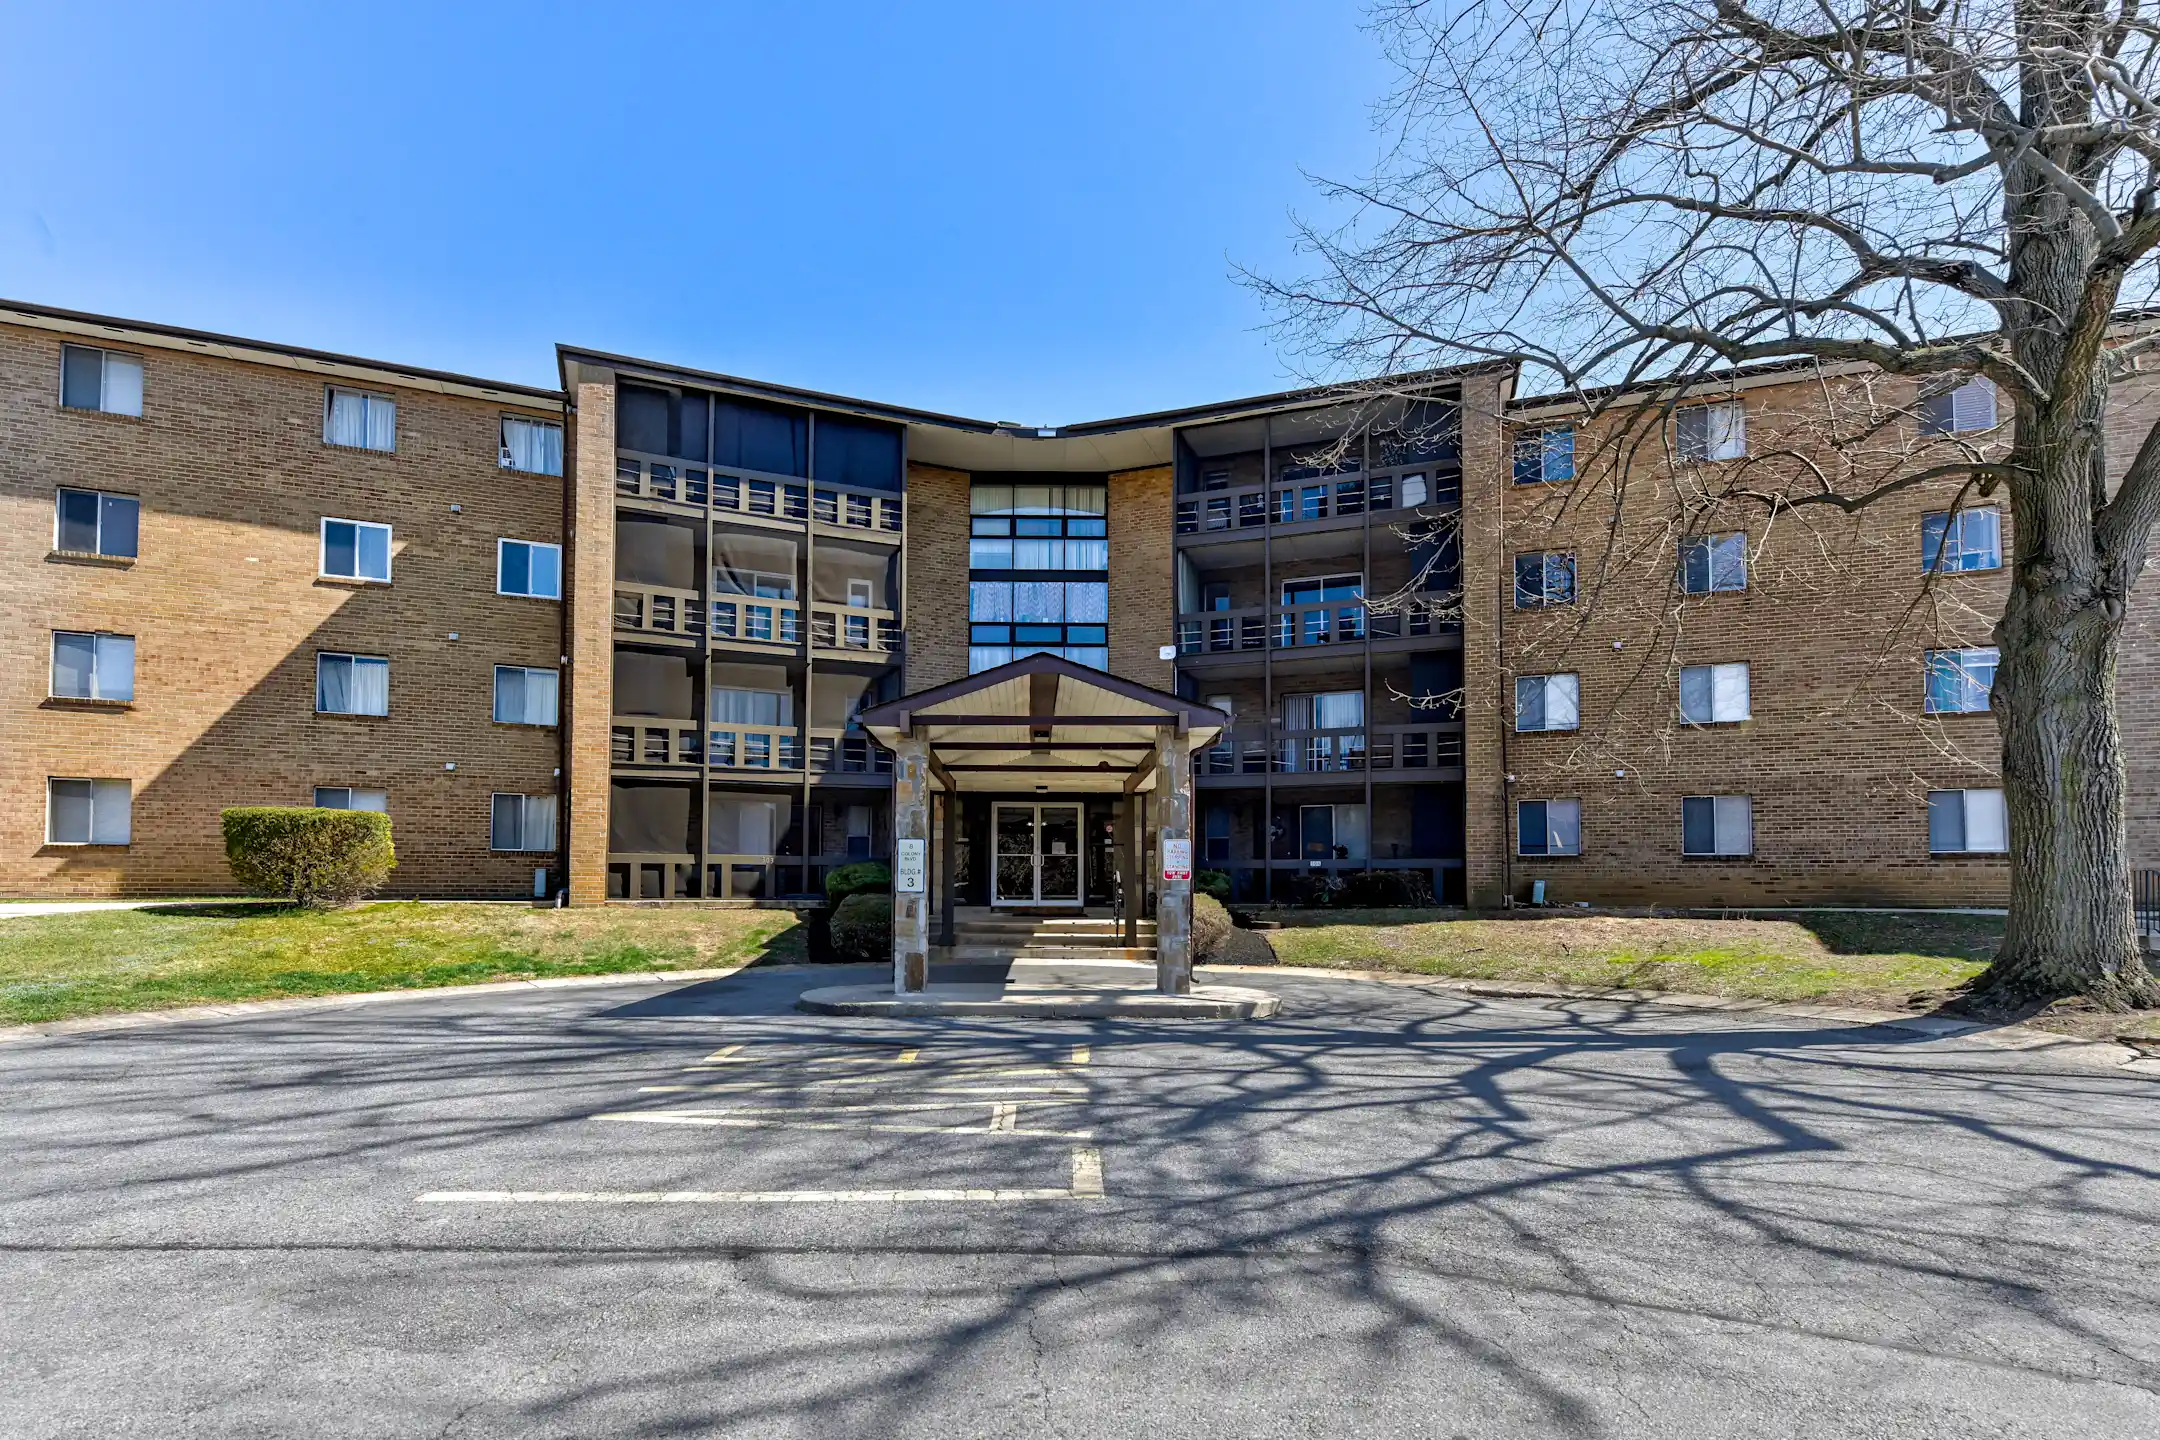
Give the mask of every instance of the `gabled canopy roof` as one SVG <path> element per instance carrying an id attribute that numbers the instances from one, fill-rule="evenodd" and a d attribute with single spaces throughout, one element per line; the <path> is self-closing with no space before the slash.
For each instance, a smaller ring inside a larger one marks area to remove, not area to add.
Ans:
<path id="1" fill-rule="evenodd" d="M 859 716 L 863 726 L 889 748 L 910 734 L 930 743 L 934 777 L 947 790 L 1005 790 L 1029 788 L 1095 792 L 1114 785 L 1139 791 L 1157 783 L 1151 768 L 1157 736 L 1168 729 L 1192 751 L 1213 744 L 1230 718 L 1218 709 L 1052 656 L 1036 654 L 978 674 L 871 707 Z"/>

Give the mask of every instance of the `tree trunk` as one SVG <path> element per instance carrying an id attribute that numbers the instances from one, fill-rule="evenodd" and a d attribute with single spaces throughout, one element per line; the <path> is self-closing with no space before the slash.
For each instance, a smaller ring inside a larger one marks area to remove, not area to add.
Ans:
<path id="1" fill-rule="evenodd" d="M 2116 712 L 2116 660 L 2123 626 L 2121 606 L 2028 548 L 2021 534 L 2015 583 L 1996 633 L 2000 656 L 1992 702 L 2003 742 L 2003 778 L 2009 815 L 2011 895 L 2004 945 L 1978 988 L 1982 998 L 2019 1006 L 2079 994 L 2110 1010 L 2160 1005 L 2160 985 L 2145 964 L 2134 916 L 2125 819 L 2126 770 Z"/>

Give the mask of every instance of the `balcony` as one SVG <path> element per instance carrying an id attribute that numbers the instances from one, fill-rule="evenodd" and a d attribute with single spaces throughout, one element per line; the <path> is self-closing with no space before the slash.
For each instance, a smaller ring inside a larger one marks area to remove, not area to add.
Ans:
<path id="1" fill-rule="evenodd" d="M 900 497 L 886 493 L 843 489 L 820 485 L 813 492 L 813 516 L 819 524 L 852 532 L 866 532 L 897 538 L 902 532 L 904 507 Z"/>
<path id="2" fill-rule="evenodd" d="M 1435 781 L 1461 778 L 1464 726 L 1457 721 L 1324 729 L 1292 730 L 1277 726 L 1233 726 L 1216 744 L 1195 756 L 1195 778 L 1204 781 L 1236 778 L 1254 784 L 1264 777 L 1333 778 L 1370 775 L 1376 780 Z"/>
<path id="3" fill-rule="evenodd" d="M 694 766 L 702 764 L 699 722 L 661 717 L 617 715 L 611 718 L 611 764 L 618 766 Z"/>
<path id="4" fill-rule="evenodd" d="M 814 519 L 819 524 L 843 532 L 897 540 L 904 528 L 904 502 L 900 495 L 781 476 L 734 473 L 653 456 L 621 453 L 616 462 L 616 492 L 619 498 L 712 511 L 716 516 L 802 524 Z"/>
<path id="5" fill-rule="evenodd" d="M 1434 607 L 1420 602 L 1405 610 L 1369 617 L 1363 603 L 1337 601 L 1298 606 L 1258 606 L 1183 614 L 1178 617 L 1178 653 L 1183 658 L 1264 650 L 1310 650 L 1361 643 L 1369 637 L 1375 641 L 1419 638 L 1456 633 L 1460 626 L 1434 615 Z"/>
<path id="6" fill-rule="evenodd" d="M 898 615 L 893 610 L 838 604 L 813 602 L 811 609 L 811 648 L 829 656 L 886 659 L 897 650 L 899 643 Z"/>
<path id="7" fill-rule="evenodd" d="M 795 648 L 800 642 L 800 603 L 792 600 L 734 595 L 710 601 L 711 618 L 710 633 L 714 642 Z"/>
<path id="8" fill-rule="evenodd" d="M 701 593 L 694 590 L 617 581 L 614 593 L 614 628 L 648 637 L 695 640 L 703 634 L 704 611 Z"/>
<path id="9" fill-rule="evenodd" d="M 1361 474 L 1320 477 L 1293 483 L 1205 492 L 1177 499 L 1174 530 L 1177 536 L 1195 536 L 1326 521 L 1360 519 L 1367 514 L 1421 506 L 1454 507 L 1460 504 L 1460 476 L 1452 472 L 1377 475 L 1369 479 Z"/>
<path id="10" fill-rule="evenodd" d="M 892 754 L 863 735 L 849 735 L 840 730 L 812 731 L 810 742 L 810 769 L 818 775 L 891 777 L 892 769 Z"/>
<path id="11" fill-rule="evenodd" d="M 804 767 L 803 737 L 795 726 L 759 726 L 729 722 L 713 724 L 709 734 L 710 767 L 716 771 L 801 774 Z"/>

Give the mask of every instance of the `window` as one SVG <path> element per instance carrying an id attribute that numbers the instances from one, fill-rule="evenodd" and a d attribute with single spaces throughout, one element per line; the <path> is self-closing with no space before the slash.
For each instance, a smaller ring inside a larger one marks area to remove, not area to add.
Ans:
<path id="1" fill-rule="evenodd" d="M 1539 608 L 1572 603 L 1575 597 L 1575 557 L 1572 552 L 1538 552 L 1518 555 L 1515 560 L 1515 577 L 1514 608 Z"/>
<path id="2" fill-rule="evenodd" d="M 1203 860 L 1211 865 L 1227 862 L 1231 859 L 1231 811 L 1225 806 L 1209 806 L 1204 813 Z"/>
<path id="3" fill-rule="evenodd" d="M 1105 484 L 980 484 L 971 488 L 971 530 L 970 567 L 976 570 L 1067 570 L 1100 571 L 1108 569 Z"/>
<path id="4" fill-rule="evenodd" d="M 1513 479 L 1517 485 L 1545 483 L 1570 480 L 1575 476 L 1575 432 L 1572 426 L 1554 426 L 1519 433 L 1515 440 L 1513 455 Z"/>
<path id="5" fill-rule="evenodd" d="M 1691 856 L 1749 856 L 1752 852 L 1752 802 L 1747 796 L 1719 796 L 1715 797 L 1688 797 L 1683 800 L 1683 854 Z"/>
<path id="6" fill-rule="evenodd" d="M 142 413 L 143 389 L 143 364 L 139 357 L 89 347 L 63 345 L 62 394 L 63 407 L 139 417 Z"/>
<path id="7" fill-rule="evenodd" d="M 391 577 L 391 526 L 373 523 L 326 518 L 321 522 L 320 573 L 325 576 L 387 583 Z"/>
<path id="8" fill-rule="evenodd" d="M 1298 858 L 1309 860 L 1347 859 L 1360 860 L 1367 858 L 1367 811 L 1363 804 L 1307 805 L 1298 807 Z"/>
<path id="9" fill-rule="evenodd" d="M 1923 571 L 1928 572 L 1957 573 L 2001 568 L 2001 510 L 1994 506 L 1959 511 L 1932 513 L 1923 516 Z"/>
<path id="10" fill-rule="evenodd" d="M 58 845 L 128 845 L 131 837 L 131 782 L 123 779 L 49 778 L 47 843 Z"/>
<path id="11" fill-rule="evenodd" d="M 324 437 L 325 444 L 349 448 L 362 448 L 385 452 L 395 451 L 396 403 L 387 396 L 331 387 L 326 394 Z"/>
<path id="12" fill-rule="evenodd" d="M 1684 537 L 1680 543 L 1680 568 L 1681 588 L 1685 594 L 1700 594 L 1745 591 L 1747 583 L 1746 535 L 1737 533 Z"/>
<path id="13" fill-rule="evenodd" d="M 1988 711 L 1990 694 L 1999 660 L 1999 651 L 1995 646 L 1927 651 L 1925 709 L 1927 713 L 1973 713 Z"/>
<path id="14" fill-rule="evenodd" d="M 874 608 L 874 593 L 872 584 L 868 579 L 852 578 L 847 581 L 847 607 L 852 608 Z"/>
<path id="15" fill-rule="evenodd" d="M 1307 605 L 1344 600 L 1357 600 L 1362 598 L 1362 576 L 1354 573 L 1334 576 L 1282 581 L 1281 586 L 1281 604 L 1285 606 Z"/>
<path id="16" fill-rule="evenodd" d="M 1691 461 L 1720 461 L 1740 458 L 1746 455 L 1745 410 L 1738 400 L 1682 408 L 1676 412 L 1677 449 L 1681 459 Z"/>
<path id="17" fill-rule="evenodd" d="M 1745 662 L 1683 667 L 1680 673 L 1680 716 L 1685 723 L 1700 725 L 1732 723 L 1750 719 L 1749 667 Z"/>
<path id="18" fill-rule="evenodd" d="M 86 632 L 53 632 L 50 695 L 60 698 L 123 702 L 133 701 L 135 648 L 134 637 Z"/>
<path id="19" fill-rule="evenodd" d="M 1516 731 L 1521 732 L 1574 730 L 1579 727 L 1579 677 L 1571 673 L 1540 676 L 1521 676 L 1516 679 Z"/>
<path id="20" fill-rule="evenodd" d="M 1950 391 L 1923 398 L 1919 408 L 1920 431 L 1924 435 L 1943 435 L 1993 429 L 1997 423 L 1996 392 L 1991 382 L 1982 377 L 1976 377 Z"/>
<path id="21" fill-rule="evenodd" d="M 1570 800 L 1518 801 L 1518 854 L 1524 856 L 1575 856 L 1580 854 L 1580 801 Z"/>
<path id="22" fill-rule="evenodd" d="M 1099 669 L 1108 669 L 1107 631 L 1108 583 L 1103 581 L 973 579 L 970 583 L 970 673 L 978 673 L 1029 654 L 1048 653 Z"/>
<path id="23" fill-rule="evenodd" d="M 314 804 L 316 808 L 367 811 L 387 814 L 387 796 L 384 790 L 350 787 L 318 787 L 314 791 Z"/>
<path id="24" fill-rule="evenodd" d="M 57 492 L 54 548 L 61 553 L 133 558 L 138 554 L 139 499 L 132 497 L 88 490 L 62 488 Z"/>
<path id="25" fill-rule="evenodd" d="M 563 427 L 560 423 L 505 416 L 501 420 L 499 464 L 502 468 L 550 476 L 560 476 L 563 472 Z"/>
<path id="26" fill-rule="evenodd" d="M 561 548 L 554 544 L 498 539 L 498 594 L 551 599 L 560 599 Z"/>
<path id="27" fill-rule="evenodd" d="M 772 691 L 715 685 L 710 692 L 710 722 L 715 725 L 743 725 L 777 727 L 793 727 L 793 694 L 787 691 Z"/>
<path id="28" fill-rule="evenodd" d="M 557 796 L 551 795 L 532 795 L 497 793 L 491 797 L 491 850 L 501 851 L 552 852 L 556 849 Z"/>
<path id="29" fill-rule="evenodd" d="M 2004 793 L 1998 789 L 1963 789 L 1928 792 L 1929 849 L 1931 854 L 1985 853 L 1994 854 L 2008 853 L 2007 816 Z"/>
<path id="30" fill-rule="evenodd" d="M 495 682 L 493 718 L 502 723 L 553 727 L 557 722 L 559 679 L 557 670 L 497 665 L 494 670 Z"/>
<path id="31" fill-rule="evenodd" d="M 318 684 L 317 709 L 319 713 L 387 716 L 388 659 L 327 652 L 318 655 Z"/>

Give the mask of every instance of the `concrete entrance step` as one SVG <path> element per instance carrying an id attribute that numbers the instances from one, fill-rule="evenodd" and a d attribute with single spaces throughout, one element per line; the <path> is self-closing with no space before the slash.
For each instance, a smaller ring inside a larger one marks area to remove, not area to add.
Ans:
<path id="1" fill-rule="evenodd" d="M 1155 947 L 1083 946 L 1050 946 L 1034 945 L 1019 947 L 968 943 L 964 938 L 953 947 L 931 946 L 930 957 L 933 962 L 971 963 L 992 963 L 1004 961 L 1028 961 L 1086 963 L 1091 961 L 1141 962 L 1153 965 L 1156 959 Z"/>
<path id="2" fill-rule="evenodd" d="M 947 984 L 900 996 L 888 986 L 870 985 L 826 987 L 807 991 L 797 1000 L 797 1008 L 810 1013 L 897 1017 L 936 1017 L 943 1016 L 1062 1019 L 1113 1018 L 1220 1020 L 1269 1018 L 1279 1012 L 1280 997 L 1259 990 L 1230 986 L 1196 986 L 1188 995 L 1170 996 L 1142 986 L 1027 986 L 983 984 Z"/>

